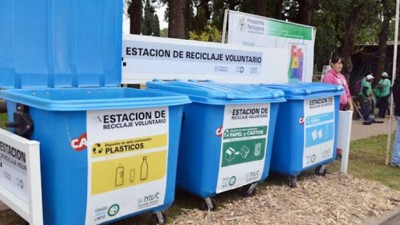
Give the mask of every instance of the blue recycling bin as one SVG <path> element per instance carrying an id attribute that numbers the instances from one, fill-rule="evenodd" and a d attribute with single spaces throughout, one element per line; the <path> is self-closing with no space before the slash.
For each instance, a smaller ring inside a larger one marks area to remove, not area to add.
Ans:
<path id="1" fill-rule="evenodd" d="M 279 173 L 290 176 L 290 187 L 296 187 L 296 176 L 307 169 L 316 168 L 318 174 L 322 166 L 334 160 L 336 156 L 336 150 L 339 104 L 340 95 L 344 92 L 342 86 L 323 83 L 289 83 L 285 84 L 267 84 L 262 86 L 284 91 L 285 97 L 287 101 L 281 104 L 277 119 L 277 127 L 273 144 L 273 149 L 271 159 L 271 172 Z M 326 173 L 324 167 L 320 174 Z"/>
<path id="2" fill-rule="evenodd" d="M 156 91 L 121 88 L 122 1 L 108 0 L 47 0 L 25 1 L 1 0 L 0 5 L 0 83 L 0 97 L 8 101 L 9 124 L 15 133 L 40 143 L 40 150 L 44 225 L 61 225 L 94 224 L 107 223 L 147 212 L 155 212 L 159 222 L 165 222 L 161 211 L 170 206 L 174 198 L 179 138 L 183 111 L 183 105 L 190 102 L 187 96 Z M 0 172 L 11 172 L 8 174 L 27 174 L 26 170 L 11 171 L 14 167 L 3 160 Z M 25 185 L 20 191 L 27 193 Z"/>
<path id="3" fill-rule="evenodd" d="M 213 82 L 197 82 L 172 81 L 168 82 L 150 82 L 146 84 L 148 88 L 175 92 L 189 95 L 192 103 L 184 106 L 184 117 L 182 127 L 178 162 L 177 187 L 205 199 L 207 208 L 213 210 L 214 206 L 210 198 L 216 194 L 241 187 L 245 187 L 245 193 L 252 195 L 257 182 L 266 179 L 269 173 L 271 151 L 279 105 L 285 101 L 282 91 L 264 88 L 252 85 L 228 84 Z"/>

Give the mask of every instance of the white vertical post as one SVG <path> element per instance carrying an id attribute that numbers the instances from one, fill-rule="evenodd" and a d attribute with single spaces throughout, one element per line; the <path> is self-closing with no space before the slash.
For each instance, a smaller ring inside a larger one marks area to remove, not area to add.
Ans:
<path id="1" fill-rule="evenodd" d="M 30 207 L 30 221 L 32 225 L 43 225 L 43 218 L 42 195 L 41 181 L 40 160 L 40 153 L 39 142 L 35 141 L 28 141 L 29 149 L 29 161 L 27 165 L 28 167 L 28 181 L 29 185 Z"/>
<path id="2" fill-rule="evenodd" d="M 341 167 L 340 171 L 345 174 L 346 174 L 348 170 L 348 166 L 350 147 L 351 134 L 352 124 L 353 111 L 339 111 L 338 126 L 337 148 L 340 148 L 342 151 Z"/>
<path id="3" fill-rule="evenodd" d="M 221 43 L 225 43 L 225 39 L 227 27 L 227 19 L 229 11 L 228 9 L 225 9 L 224 16 L 223 25 L 222 36 Z"/>
<path id="4" fill-rule="evenodd" d="M 392 85 L 393 85 L 397 72 L 396 73 L 397 63 L 397 57 L 398 39 L 399 19 L 399 0 L 396 0 L 396 13 L 395 28 L 394 47 L 393 59 L 392 76 Z M 388 130 L 388 136 L 386 150 L 386 156 L 385 165 L 388 165 L 390 156 L 389 157 L 390 150 L 390 146 L 392 130 L 392 119 L 394 114 L 393 111 L 393 95 L 390 99 L 390 114 Z M 400 131 L 396 131 L 396 132 L 400 132 Z"/>

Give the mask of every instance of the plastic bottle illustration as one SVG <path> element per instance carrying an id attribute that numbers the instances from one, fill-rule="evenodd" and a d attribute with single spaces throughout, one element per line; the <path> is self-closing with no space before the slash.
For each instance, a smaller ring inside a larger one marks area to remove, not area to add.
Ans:
<path id="1" fill-rule="evenodd" d="M 131 183 L 133 183 L 135 179 L 135 169 L 131 169 L 130 172 L 129 179 Z"/>
<path id="2" fill-rule="evenodd" d="M 115 185 L 116 187 L 121 186 L 124 184 L 124 168 L 120 166 L 116 168 L 115 179 Z"/>
<path id="3" fill-rule="evenodd" d="M 261 155 L 261 150 L 262 144 L 260 143 L 256 143 L 255 146 L 254 152 L 254 156 L 258 157 L 259 156 Z"/>
<path id="4" fill-rule="evenodd" d="M 142 181 L 147 180 L 148 176 L 148 166 L 147 157 L 145 156 L 143 156 L 143 159 L 140 170 L 140 180 Z"/>

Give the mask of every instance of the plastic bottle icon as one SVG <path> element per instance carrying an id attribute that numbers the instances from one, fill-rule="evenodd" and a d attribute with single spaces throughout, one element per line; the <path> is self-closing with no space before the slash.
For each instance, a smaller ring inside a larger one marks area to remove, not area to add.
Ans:
<path id="1" fill-rule="evenodd" d="M 142 181 L 147 180 L 148 176 L 148 168 L 147 157 L 145 156 L 143 156 L 143 159 L 140 170 L 140 180 Z"/>
<path id="2" fill-rule="evenodd" d="M 122 186 L 124 183 L 124 168 L 120 166 L 116 168 L 115 177 L 115 187 Z"/>
<path id="3" fill-rule="evenodd" d="M 262 144 L 260 143 L 256 143 L 255 146 L 254 152 L 254 156 L 258 157 L 259 156 L 261 155 L 261 150 Z"/>
<path id="4" fill-rule="evenodd" d="M 135 178 L 135 169 L 131 169 L 130 172 L 129 180 L 132 184 L 134 182 Z"/>

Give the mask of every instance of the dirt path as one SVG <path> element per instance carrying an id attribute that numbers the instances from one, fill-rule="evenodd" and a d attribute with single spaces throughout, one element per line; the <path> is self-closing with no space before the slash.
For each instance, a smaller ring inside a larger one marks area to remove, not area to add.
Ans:
<path id="1" fill-rule="evenodd" d="M 374 123 L 370 125 L 362 125 L 362 120 L 353 120 L 352 126 L 351 139 L 352 141 L 382 134 L 387 134 L 389 130 L 389 126 L 390 120 L 388 117 L 384 119 L 376 119 L 379 120 L 384 121 L 384 123 Z M 396 124 L 396 120 L 392 118 L 392 122 L 391 129 L 393 133 L 395 130 Z"/>

